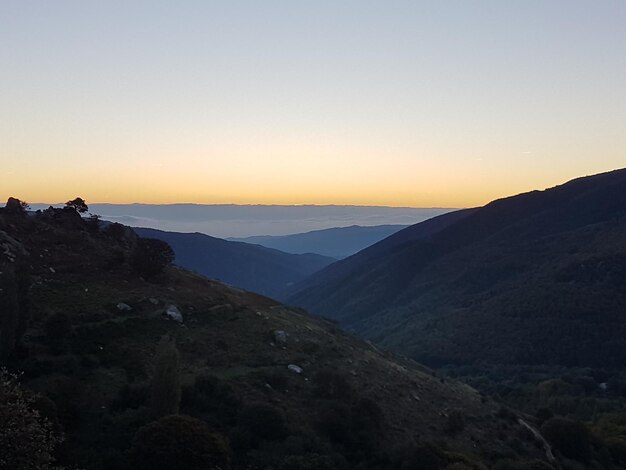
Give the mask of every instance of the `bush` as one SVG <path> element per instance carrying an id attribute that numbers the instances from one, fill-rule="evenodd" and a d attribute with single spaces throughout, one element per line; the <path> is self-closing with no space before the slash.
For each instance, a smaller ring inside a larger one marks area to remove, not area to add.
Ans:
<path id="1" fill-rule="evenodd" d="M 0 362 L 4 362 L 12 353 L 16 344 L 19 319 L 18 289 L 13 270 L 8 265 L 0 264 Z"/>
<path id="2" fill-rule="evenodd" d="M 243 427 L 250 431 L 253 435 L 257 436 L 264 440 L 272 441 L 284 439 L 289 434 L 283 414 L 277 409 L 271 406 L 262 404 L 244 406 L 238 420 L 238 425 Z"/>
<path id="3" fill-rule="evenodd" d="M 233 389 L 229 384 L 214 376 L 208 375 L 200 375 L 195 378 L 194 384 L 184 386 L 182 392 L 181 407 L 184 412 L 195 416 L 200 415 L 212 428 L 223 430 L 231 427 L 235 424 L 240 405 L 240 401 Z"/>
<path id="4" fill-rule="evenodd" d="M 48 345 L 52 353 L 59 354 L 67 350 L 68 340 L 72 332 L 72 327 L 70 319 L 68 315 L 64 313 L 55 313 L 49 317 L 44 325 L 44 329 Z"/>
<path id="5" fill-rule="evenodd" d="M 206 424 L 199 420 L 191 417 L 174 415 L 164 417 L 139 429 L 134 437 L 131 452 L 132 459 L 137 470 L 225 470 L 230 468 L 230 450 L 223 436 L 210 431 Z"/>
<path id="6" fill-rule="evenodd" d="M 348 381 L 345 375 L 327 368 L 316 373 L 313 378 L 313 384 L 316 395 L 323 398 L 343 401 L 351 399 L 355 396 L 354 390 Z"/>
<path id="7" fill-rule="evenodd" d="M 545 422 L 541 428 L 541 433 L 554 447 L 566 457 L 585 462 L 589 459 L 591 452 L 591 434 L 587 427 L 582 423 L 564 418 L 554 417 Z"/>
<path id="8" fill-rule="evenodd" d="M 24 392 L 18 384 L 16 376 L 9 374 L 5 369 L 0 369 L 0 429 L 0 470 L 20 469 L 25 470 L 38 470 L 48 468 L 53 459 L 52 455 L 56 447 L 62 441 L 61 437 L 54 432 L 49 421 L 41 416 L 34 408 L 35 397 Z"/>
<path id="9" fill-rule="evenodd" d="M 175 255 L 171 247 L 165 242 L 161 240 L 146 238 L 139 238 L 136 244 L 131 257 L 131 264 L 134 270 L 143 277 L 153 277 L 163 272 L 165 268 L 171 264 L 175 260 Z"/>
<path id="10" fill-rule="evenodd" d="M 159 417 L 178 413 L 180 404 L 181 394 L 180 369 L 180 356 L 178 351 L 174 342 L 168 339 L 163 339 L 157 348 L 155 370 L 152 380 L 151 387 L 151 405 L 154 416 Z"/>
<path id="11" fill-rule="evenodd" d="M 447 434 L 454 435 L 458 434 L 465 429 L 465 420 L 464 416 L 462 412 L 458 410 L 454 410 L 448 415 L 444 430 Z"/>

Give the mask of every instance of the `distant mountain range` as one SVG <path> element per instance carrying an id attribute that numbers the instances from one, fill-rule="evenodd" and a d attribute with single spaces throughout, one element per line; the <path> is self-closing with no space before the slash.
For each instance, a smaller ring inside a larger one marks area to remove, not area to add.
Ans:
<path id="1" fill-rule="evenodd" d="M 315 253 L 336 258 L 344 258 L 354 254 L 371 245 L 407 227 L 407 225 L 396 225 L 362 226 L 355 225 L 347 227 L 339 227 L 281 236 L 255 236 L 243 238 L 228 238 L 228 240 L 256 244 L 294 254 Z"/>
<path id="2" fill-rule="evenodd" d="M 159 239 L 167 242 L 175 252 L 176 257 L 175 262 L 181 266 L 213 279 L 217 279 L 233 286 L 255 292 L 277 299 L 284 298 L 289 287 L 336 260 L 336 259 L 315 254 L 292 254 L 256 245 L 225 240 L 198 233 L 185 233 L 169 232 L 145 228 L 134 228 L 135 232 L 142 237 Z"/>
<path id="3" fill-rule="evenodd" d="M 263 235 L 284 235 L 338 227 L 390 225 L 411 225 L 452 210 L 445 208 L 424 208 L 338 205 L 246 205 L 224 204 L 101 204 L 88 201 L 90 212 L 101 216 L 103 220 L 121 223 L 125 225 L 188 233 L 198 232 L 221 238 Z M 34 204 L 29 204 L 33 210 L 46 209 L 50 204 Z"/>
<path id="4" fill-rule="evenodd" d="M 578 179 L 544 191 L 535 191 L 495 201 L 483 207 L 449 213 L 405 229 L 353 256 L 329 266 L 295 286 L 289 302 L 338 320 L 346 327 L 385 346 L 431 365 L 480 363 L 557 364 L 568 365 L 625 366 L 626 360 L 626 169 Z"/>

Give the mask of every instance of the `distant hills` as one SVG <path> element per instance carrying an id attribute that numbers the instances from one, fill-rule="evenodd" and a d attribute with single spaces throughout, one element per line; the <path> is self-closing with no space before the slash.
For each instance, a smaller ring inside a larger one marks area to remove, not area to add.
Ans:
<path id="1" fill-rule="evenodd" d="M 426 208 L 336 205 L 247 205 L 225 204 L 107 204 L 89 203 L 90 212 L 101 215 L 102 220 L 121 223 L 125 225 L 188 233 L 198 232 L 221 238 L 263 235 L 282 235 L 356 225 L 366 226 L 387 225 L 411 225 L 452 210 L 447 208 Z M 46 209 L 50 204 L 29 204 L 33 210 Z"/>
<path id="2" fill-rule="evenodd" d="M 256 244 L 294 254 L 315 253 L 336 258 L 345 258 L 407 227 L 407 225 L 394 225 L 364 226 L 355 225 L 347 227 L 339 227 L 281 236 L 256 236 L 241 238 L 228 238 L 228 240 Z"/>
<path id="3" fill-rule="evenodd" d="M 177 264 L 210 278 L 220 280 L 230 285 L 278 299 L 284 298 L 289 287 L 336 260 L 336 259 L 315 254 L 292 254 L 261 246 L 225 240 L 198 233 L 178 233 L 145 228 L 134 228 L 135 232 L 142 237 L 159 239 L 167 242 L 174 250 Z"/>
<path id="4" fill-rule="evenodd" d="M 480 363 L 557 364 L 568 365 L 625 366 L 626 360 L 626 169 L 578 179 L 544 191 L 535 191 L 495 201 L 483 207 L 446 214 L 408 228 L 353 256 L 329 266 L 298 285 L 289 299 L 291 303 L 338 320 L 346 327 L 385 346 L 431 365 Z"/>

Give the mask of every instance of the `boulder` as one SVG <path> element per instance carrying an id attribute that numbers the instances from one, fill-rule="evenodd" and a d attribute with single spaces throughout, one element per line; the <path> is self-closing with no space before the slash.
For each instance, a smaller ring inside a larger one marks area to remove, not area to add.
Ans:
<path id="1" fill-rule="evenodd" d="M 273 331 L 274 343 L 280 346 L 282 345 L 286 345 L 287 341 L 287 335 L 285 331 L 283 330 L 277 330 Z"/>
<path id="2" fill-rule="evenodd" d="M 174 305 L 171 305 L 167 306 L 164 313 L 170 318 L 180 323 L 183 323 L 183 318 L 182 314 L 178 308 Z"/>
<path id="3" fill-rule="evenodd" d="M 288 370 L 297 374 L 301 374 L 303 371 L 303 370 L 300 366 L 293 364 L 289 364 L 288 366 Z"/>
<path id="4" fill-rule="evenodd" d="M 116 305 L 116 308 L 121 311 L 132 311 L 132 307 L 125 303 L 121 302 Z"/>

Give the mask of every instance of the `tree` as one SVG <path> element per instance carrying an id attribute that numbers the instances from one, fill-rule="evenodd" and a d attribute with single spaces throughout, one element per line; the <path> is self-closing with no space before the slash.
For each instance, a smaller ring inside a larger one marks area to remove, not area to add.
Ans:
<path id="1" fill-rule="evenodd" d="M 16 198 L 9 197 L 6 204 L 4 209 L 5 213 L 14 214 L 25 214 L 29 206 L 26 202 Z"/>
<path id="2" fill-rule="evenodd" d="M 177 414 L 179 410 L 181 395 L 180 366 L 180 356 L 174 341 L 164 337 L 158 345 L 156 354 L 155 369 L 151 385 L 151 407 L 154 416 L 159 417 L 167 415 Z"/>
<path id="3" fill-rule="evenodd" d="M 164 269 L 174 261 L 175 256 L 171 247 L 165 242 L 161 240 L 148 238 L 139 238 L 136 244 L 131 257 L 131 264 L 135 271 L 141 275 L 147 277 L 151 277 L 161 273 Z"/>
<path id="4" fill-rule="evenodd" d="M 131 451 L 131 455 L 137 470 L 226 470 L 230 468 L 230 451 L 224 438 L 220 434 L 211 432 L 204 422 L 194 418 L 186 416 L 173 415 L 164 417 L 139 429 L 134 437 Z"/>
<path id="5" fill-rule="evenodd" d="M 81 214 L 89 212 L 88 211 L 88 206 L 84 200 L 84 199 L 78 197 L 74 199 L 67 202 L 66 202 L 65 206 L 66 208 L 70 208 L 75 210 L 79 213 Z"/>
<path id="6" fill-rule="evenodd" d="M 49 421 L 41 416 L 33 407 L 36 397 L 27 393 L 20 387 L 16 376 L 8 373 L 5 369 L 0 369 L 0 423 L 3 423 L 0 427 L 0 470 L 20 469 L 25 470 L 37 470 L 48 469 L 53 460 L 53 453 L 56 447 L 62 440 L 61 436 L 55 434 Z"/>

